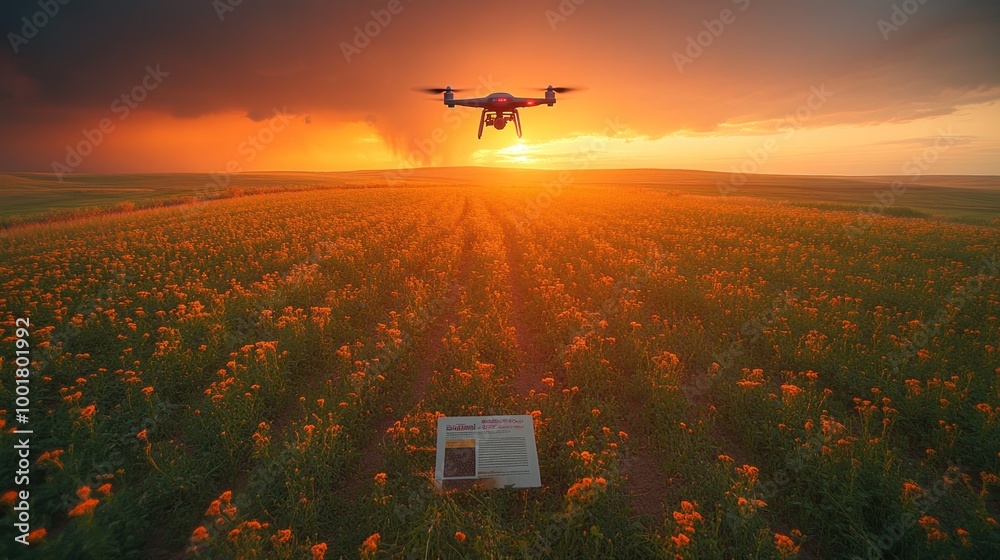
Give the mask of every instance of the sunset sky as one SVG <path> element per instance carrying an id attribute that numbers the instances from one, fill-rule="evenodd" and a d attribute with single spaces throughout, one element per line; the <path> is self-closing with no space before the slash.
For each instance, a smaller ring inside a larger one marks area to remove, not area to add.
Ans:
<path id="1" fill-rule="evenodd" d="M 242 171 L 392 169 L 413 165 L 469 165 L 561 168 L 648 167 L 805 174 L 902 174 L 906 163 L 921 157 L 931 174 L 1000 174 L 1000 3 L 995 0 L 746 0 L 664 1 L 644 0 L 372 1 L 269 0 L 5 0 L 0 10 L 0 28 L 7 39 L 0 51 L 0 171 L 52 171 L 54 161 L 76 172 L 214 172 L 235 166 Z M 525 96 L 549 84 L 589 87 L 587 91 L 561 96 L 556 106 L 521 110 L 525 138 L 519 141 L 513 129 L 489 130 L 477 141 L 478 109 L 445 109 L 439 99 L 414 92 L 412 87 L 449 85 L 480 95 L 499 90 Z"/>

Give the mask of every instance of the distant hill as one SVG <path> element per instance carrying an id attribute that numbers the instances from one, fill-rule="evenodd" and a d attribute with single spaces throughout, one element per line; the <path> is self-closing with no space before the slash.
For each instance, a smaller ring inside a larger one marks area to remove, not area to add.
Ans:
<path id="1" fill-rule="evenodd" d="M 79 212 L 79 208 L 93 208 L 145 206 L 243 194 L 325 188 L 451 185 L 514 186 L 556 189 L 585 187 L 673 189 L 683 193 L 712 196 L 747 196 L 834 209 L 853 209 L 867 206 L 887 199 L 887 192 L 895 178 L 886 176 L 853 177 L 774 175 L 753 175 L 735 178 L 727 173 L 686 170 L 636 169 L 541 170 L 479 167 L 446 167 L 403 170 L 374 170 L 324 173 L 300 172 L 248 173 L 216 178 L 200 173 L 152 174 L 66 175 L 60 183 L 53 174 L 31 173 L 0 173 L 0 194 L 5 200 L 0 216 L 6 224 L 42 214 Z M 925 176 L 912 183 L 905 182 L 906 190 L 892 199 L 891 207 L 917 209 L 916 214 L 929 214 L 978 223 L 987 223 L 1000 215 L 1000 176 Z"/>

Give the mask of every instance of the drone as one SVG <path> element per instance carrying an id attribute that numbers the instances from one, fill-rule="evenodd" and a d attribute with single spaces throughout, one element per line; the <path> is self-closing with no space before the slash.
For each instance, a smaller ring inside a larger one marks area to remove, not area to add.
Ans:
<path id="1" fill-rule="evenodd" d="M 518 137 L 522 137 L 522 129 L 518 108 L 546 105 L 550 107 L 556 103 L 556 94 L 580 90 L 582 88 L 560 87 L 549 86 L 543 90 L 546 95 L 542 98 L 532 97 L 522 98 L 503 92 L 493 93 L 485 97 L 478 98 L 456 99 L 454 94 L 464 90 L 454 89 L 449 86 L 442 88 L 418 88 L 419 91 L 436 95 L 443 94 L 443 103 L 450 108 L 458 106 L 482 108 L 482 112 L 479 125 L 478 138 L 482 138 L 484 127 L 492 126 L 497 130 L 503 130 L 509 121 L 514 123 Z"/>

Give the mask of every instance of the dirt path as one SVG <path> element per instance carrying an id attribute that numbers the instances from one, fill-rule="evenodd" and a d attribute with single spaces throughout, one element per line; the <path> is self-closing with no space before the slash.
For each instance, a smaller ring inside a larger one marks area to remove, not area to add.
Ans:
<path id="1" fill-rule="evenodd" d="M 474 235 L 471 229 L 466 227 L 456 277 L 442 303 L 444 311 L 432 320 L 423 339 L 415 347 L 415 355 L 420 356 L 415 375 L 410 402 L 410 408 L 417 406 L 424 398 L 435 373 L 435 367 L 443 347 L 443 339 L 451 326 L 458 323 L 458 308 L 462 287 L 467 283 L 471 270 L 472 247 L 474 239 Z M 360 491 L 366 487 L 366 482 L 373 479 L 384 459 L 383 437 L 387 430 L 395 424 L 397 417 L 394 413 L 383 416 L 376 427 L 376 436 L 361 450 L 361 461 L 344 488 L 345 501 L 352 502 L 358 499 Z M 457 225 L 461 228 L 468 209 L 467 199 Z"/>
<path id="2" fill-rule="evenodd" d="M 545 388 L 540 379 L 552 374 L 546 369 L 551 353 L 546 352 L 539 342 L 543 338 L 524 321 L 528 315 L 527 304 L 529 291 L 521 274 L 524 267 L 522 252 L 517 243 L 516 232 L 508 220 L 503 219 L 497 208 L 491 205 L 490 212 L 501 225 L 504 232 L 504 244 L 509 272 L 509 292 L 512 304 L 512 322 L 515 329 L 516 341 L 522 357 L 522 364 L 514 378 L 514 384 L 519 394 L 526 395 L 533 389 L 540 392 Z M 623 474 L 626 478 L 626 486 L 632 511 L 639 517 L 649 517 L 658 522 L 664 514 L 663 500 L 667 489 L 667 482 L 648 445 L 633 447 L 631 456 L 623 460 Z M 643 437 L 637 427 L 643 425 L 641 417 L 642 403 L 637 401 L 629 407 L 631 411 L 622 421 L 622 429 L 638 438 Z"/>
<path id="3" fill-rule="evenodd" d="M 635 444 L 630 447 L 631 455 L 622 459 L 622 474 L 625 478 L 625 489 L 629 496 L 630 507 L 634 517 L 651 519 L 656 526 L 661 523 L 665 510 L 663 501 L 668 491 L 668 479 L 657 462 L 648 437 L 640 427 L 648 425 L 642 420 L 643 400 L 635 397 L 628 405 L 628 410 L 622 419 L 623 430 L 629 434 Z M 625 372 L 615 371 L 614 375 L 625 376 Z"/>
<path id="4" fill-rule="evenodd" d="M 466 229 L 463 251 L 459 261 L 459 271 L 443 302 L 444 313 L 434 319 L 428 330 L 426 340 L 420 342 L 424 350 L 417 350 L 425 355 L 431 353 L 435 356 L 440 353 L 441 339 L 450 324 L 455 323 L 457 317 L 455 308 L 460 292 L 460 288 L 468 277 L 472 238 L 470 230 Z M 363 475 L 371 471 L 371 478 L 375 473 L 374 469 L 382 462 L 380 450 L 381 437 L 394 422 L 392 415 L 387 415 L 375 426 L 377 435 L 362 451 L 362 461 L 356 474 L 345 488 L 345 495 L 350 493 L 364 480 Z M 278 442 L 287 437 L 287 431 L 293 424 L 298 406 L 297 399 L 289 399 L 288 404 L 275 411 L 270 423 L 273 441 Z M 166 537 L 162 528 L 154 532 L 148 544 L 152 558 L 177 559 L 186 557 L 186 552 L 172 550 L 164 544 Z M 415 381 L 413 401 L 418 402 L 422 399 L 433 373 L 433 359 L 421 362 Z M 330 377 L 330 372 L 324 371 L 318 375 L 313 375 L 287 390 L 306 395 L 316 393 Z M 220 487 L 239 495 L 248 487 L 250 469 L 243 469 L 227 484 Z M 468 215 L 469 201 L 464 197 L 461 211 L 448 231 L 453 232 L 462 227 Z M 416 268 L 421 268 L 430 260 L 428 258 Z"/>
<path id="5" fill-rule="evenodd" d="M 520 357 L 520 367 L 514 372 L 513 385 L 520 396 L 528 396 L 532 390 L 543 393 L 545 386 L 540 380 L 552 373 L 548 367 L 552 352 L 547 352 L 541 343 L 542 337 L 526 320 L 529 315 L 527 304 L 529 297 L 529 289 L 522 277 L 523 263 L 523 254 L 517 242 L 516 232 L 509 222 L 502 217 L 494 206 L 490 205 L 489 210 L 491 214 L 503 228 L 505 257 L 508 270 L 508 292 L 512 306 L 511 320 Z"/>
<path id="6" fill-rule="evenodd" d="M 665 510 L 663 501 L 667 491 L 667 484 L 664 473 L 660 469 L 647 447 L 643 446 L 633 450 L 634 454 L 622 461 L 622 473 L 626 480 L 626 487 L 629 497 L 629 503 L 632 511 L 636 516 L 650 518 L 657 524 L 661 521 Z"/>

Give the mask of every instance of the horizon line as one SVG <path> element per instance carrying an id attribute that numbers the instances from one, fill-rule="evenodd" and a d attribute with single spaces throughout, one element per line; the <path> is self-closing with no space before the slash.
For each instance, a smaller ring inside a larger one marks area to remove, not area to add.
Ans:
<path id="1" fill-rule="evenodd" d="M 687 168 L 632 167 L 570 168 L 551 168 L 457 165 L 455 166 L 426 166 L 418 167 L 333 170 L 267 170 L 230 172 L 210 171 L 141 171 L 72 173 L 63 175 L 63 180 L 76 176 L 80 177 L 142 175 L 202 175 L 223 174 L 231 176 L 237 176 L 293 174 L 338 174 L 361 173 L 392 173 L 443 170 L 461 170 L 472 169 L 499 170 L 511 172 L 574 172 L 572 173 L 640 171 L 680 172 L 726 175 L 734 175 L 732 171 L 721 171 Z M 906 173 L 894 174 L 819 174 L 797 173 L 738 173 L 748 177 L 805 177 L 828 178 L 865 178 L 906 177 Z M 933 174 L 927 173 L 920 177 L 996 177 L 1000 178 L 1000 174 L 978 173 L 953 173 Z M 41 171 L 26 171 L 0 170 L 0 174 L 19 175 L 57 176 L 57 173 Z"/>

